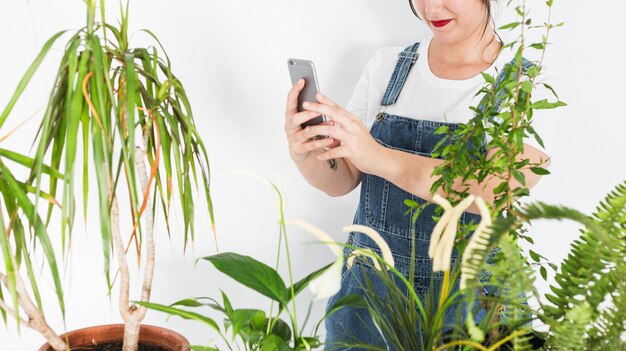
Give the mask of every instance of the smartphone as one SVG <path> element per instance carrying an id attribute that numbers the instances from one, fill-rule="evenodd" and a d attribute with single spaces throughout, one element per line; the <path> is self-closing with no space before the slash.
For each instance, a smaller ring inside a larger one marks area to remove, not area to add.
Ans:
<path id="1" fill-rule="evenodd" d="M 297 111 L 300 112 L 304 110 L 302 105 L 305 101 L 316 102 L 316 95 L 319 91 L 319 86 L 314 65 L 312 61 L 291 58 L 287 60 L 291 80 L 293 85 L 301 79 L 305 79 L 305 86 L 300 92 L 298 99 L 298 104 Z M 316 125 L 324 122 L 328 119 L 324 115 L 320 115 L 302 124 L 302 128 L 309 126 Z"/>

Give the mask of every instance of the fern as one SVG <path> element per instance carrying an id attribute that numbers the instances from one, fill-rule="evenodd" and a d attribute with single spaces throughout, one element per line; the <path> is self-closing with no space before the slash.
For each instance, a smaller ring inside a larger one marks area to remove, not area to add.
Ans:
<path id="1" fill-rule="evenodd" d="M 623 345 L 619 339 L 621 335 L 626 329 L 626 286 L 624 282 L 626 271 L 624 259 L 626 252 L 626 182 L 608 194 L 604 201 L 600 203 L 595 214 L 591 217 L 582 216 L 574 211 L 553 207 L 548 209 L 551 214 L 569 212 L 567 218 L 574 219 L 585 225 L 581 237 L 574 242 L 572 250 L 561 266 L 561 270 L 555 278 L 556 284 L 550 287 L 553 293 L 545 296 L 553 304 L 543 306 L 545 322 L 551 326 L 551 333 L 547 341 L 549 346 L 556 349 L 565 349 L 579 345 L 584 345 L 584 349 L 606 350 L 608 345 Z M 532 207 L 531 212 L 538 209 Z"/>

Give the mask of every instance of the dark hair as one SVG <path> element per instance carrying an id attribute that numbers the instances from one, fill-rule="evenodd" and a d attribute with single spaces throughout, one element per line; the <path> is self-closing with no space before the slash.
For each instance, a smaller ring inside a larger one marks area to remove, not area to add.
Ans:
<path id="1" fill-rule="evenodd" d="M 482 35 L 484 36 L 485 33 L 488 25 L 489 21 L 493 21 L 492 12 L 491 1 L 493 0 L 482 0 L 483 5 L 485 6 L 487 17 L 487 21 L 485 22 L 485 26 L 484 26 Z M 409 0 L 409 3 L 412 11 L 417 18 L 421 19 L 417 11 L 414 6 L 413 1 L 414 0 Z"/>

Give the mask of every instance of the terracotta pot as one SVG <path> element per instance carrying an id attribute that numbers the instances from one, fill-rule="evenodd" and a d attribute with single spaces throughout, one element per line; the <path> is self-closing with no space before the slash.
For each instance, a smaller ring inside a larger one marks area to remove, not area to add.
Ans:
<path id="1" fill-rule="evenodd" d="M 63 340 L 68 340 L 70 348 L 85 347 L 101 344 L 119 342 L 123 341 L 124 328 L 124 324 L 113 324 L 109 325 L 104 325 L 85 328 L 69 332 L 60 336 Z M 189 343 L 185 337 L 171 330 L 155 326 L 146 325 L 142 324 L 140 328 L 140 335 L 139 340 L 140 344 L 145 344 L 153 346 L 158 346 L 168 351 L 190 351 Z M 47 343 L 38 350 L 41 351 L 54 351 Z"/>

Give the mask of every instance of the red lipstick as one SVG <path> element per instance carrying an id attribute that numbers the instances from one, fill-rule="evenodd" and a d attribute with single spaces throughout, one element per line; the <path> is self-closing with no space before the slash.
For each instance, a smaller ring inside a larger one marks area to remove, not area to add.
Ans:
<path id="1" fill-rule="evenodd" d="M 448 23 L 452 21 L 452 19 L 448 19 L 444 20 L 435 20 L 430 22 L 436 27 L 443 27 L 448 24 Z"/>

